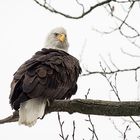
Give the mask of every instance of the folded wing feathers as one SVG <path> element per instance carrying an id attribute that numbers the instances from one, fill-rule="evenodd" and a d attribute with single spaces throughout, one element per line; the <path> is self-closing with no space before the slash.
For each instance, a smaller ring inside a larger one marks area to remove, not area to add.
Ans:
<path id="1" fill-rule="evenodd" d="M 20 92 L 29 98 L 31 99 L 23 103 L 21 99 L 20 106 L 20 111 L 19 109 L 20 116 L 19 123 L 31 126 L 35 123 L 37 119 L 41 117 L 44 112 L 45 107 L 45 103 L 44 101 L 40 101 L 40 97 L 46 99 L 52 99 L 50 100 L 59 99 L 65 99 L 69 98 L 74 94 L 76 93 L 77 87 L 76 82 L 78 77 L 81 72 L 81 68 L 80 68 L 78 60 L 65 52 L 52 49 L 42 49 L 42 51 L 37 52 L 34 56 L 23 64 L 17 71 L 14 76 L 14 81 L 16 80 L 11 87 L 11 91 L 10 100 L 11 106 L 19 98 Z"/>

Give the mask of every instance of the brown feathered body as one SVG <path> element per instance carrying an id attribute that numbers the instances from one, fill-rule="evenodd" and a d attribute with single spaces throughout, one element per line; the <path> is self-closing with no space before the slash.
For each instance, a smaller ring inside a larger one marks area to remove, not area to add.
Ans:
<path id="1" fill-rule="evenodd" d="M 19 67 L 19 68 L 14 75 L 13 82 L 12 80 L 11 86 L 10 103 L 13 109 L 18 110 L 21 104 L 22 103 L 34 98 L 38 98 L 47 99 L 50 101 L 52 101 L 56 99 L 68 99 L 73 95 L 76 93 L 77 89 L 77 84 L 76 84 L 78 77 L 81 72 L 81 68 L 80 68 L 78 60 L 74 57 L 67 53 L 61 50 L 49 49 L 44 48 L 40 51 L 36 52 L 34 56 Z"/>
<path id="2" fill-rule="evenodd" d="M 19 124 L 23 124 L 27 126 L 32 126 L 36 123 L 38 118 L 42 118 L 45 114 L 45 110 L 47 105 L 50 105 L 51 102 L 56 99 L 68 99 L 73 95 L 76 93 L 77 89 L 77 84 L 76 84 L 78 77 L 81 72 L 81 68 L 80 68 L 78 60 L 74 57 L 67 53 L 69 46 L 66 30 L 62 27 L 61 27 L 53 29 L 50 33 L 49 33 L 45 43 L 45 48 L 44 48 L 40 51 L 36 52 L 34 56 L 19 67 L 19 68 L 14 75 L 14 76 L 13 80 L 11 84 L 10 103 L 13 109 L 18 110 L 19 110 Z"/>

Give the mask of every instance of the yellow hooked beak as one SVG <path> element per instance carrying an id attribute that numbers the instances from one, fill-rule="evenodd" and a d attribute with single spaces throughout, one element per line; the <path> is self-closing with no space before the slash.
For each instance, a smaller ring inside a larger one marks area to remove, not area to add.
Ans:
<path id="1" fill-rule="evenodd" d="M 62 42 L 64 42 L 66 37 L 65 34 L 59 34 L 57 37 L 58 40 Z"/>

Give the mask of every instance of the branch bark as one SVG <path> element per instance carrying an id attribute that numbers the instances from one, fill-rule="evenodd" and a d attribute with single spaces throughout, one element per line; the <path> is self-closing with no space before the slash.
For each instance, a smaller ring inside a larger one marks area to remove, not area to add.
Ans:
<path id="1" fill-rule="evenodd" d="M 78 113 L 94 115 L 111 116 L 139 116 L 140 114 L 140 101 L 121 101 L 123 102 L 111 101 L 95 100 L 89 99 L 76 99 L 72 100 L 57 100 L 52 103 L 51 106 L 46 108 L 45 113 L 47 114 L 53 112 L 67 112 L 71 114 L 74 113 Z M 15 111 L 12 115 L 4 119 L 0 120 L 0 124 L 14 122 L 18 121 L 19 115 L 18 116 L 18 111 Z"/>

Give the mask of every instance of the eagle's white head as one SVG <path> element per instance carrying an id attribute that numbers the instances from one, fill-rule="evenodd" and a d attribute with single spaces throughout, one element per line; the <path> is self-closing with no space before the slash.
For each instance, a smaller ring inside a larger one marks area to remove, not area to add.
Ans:
<path id="1" fill-rule="evenodd" d="M 66 30 L 62 27 L 59 27 L 54 29 L 48 34 L 45 44 L 45 48 L 49 48 L 62 50 L 66 52 L 68 51 L 69 43 L 68 43 Z"/>

